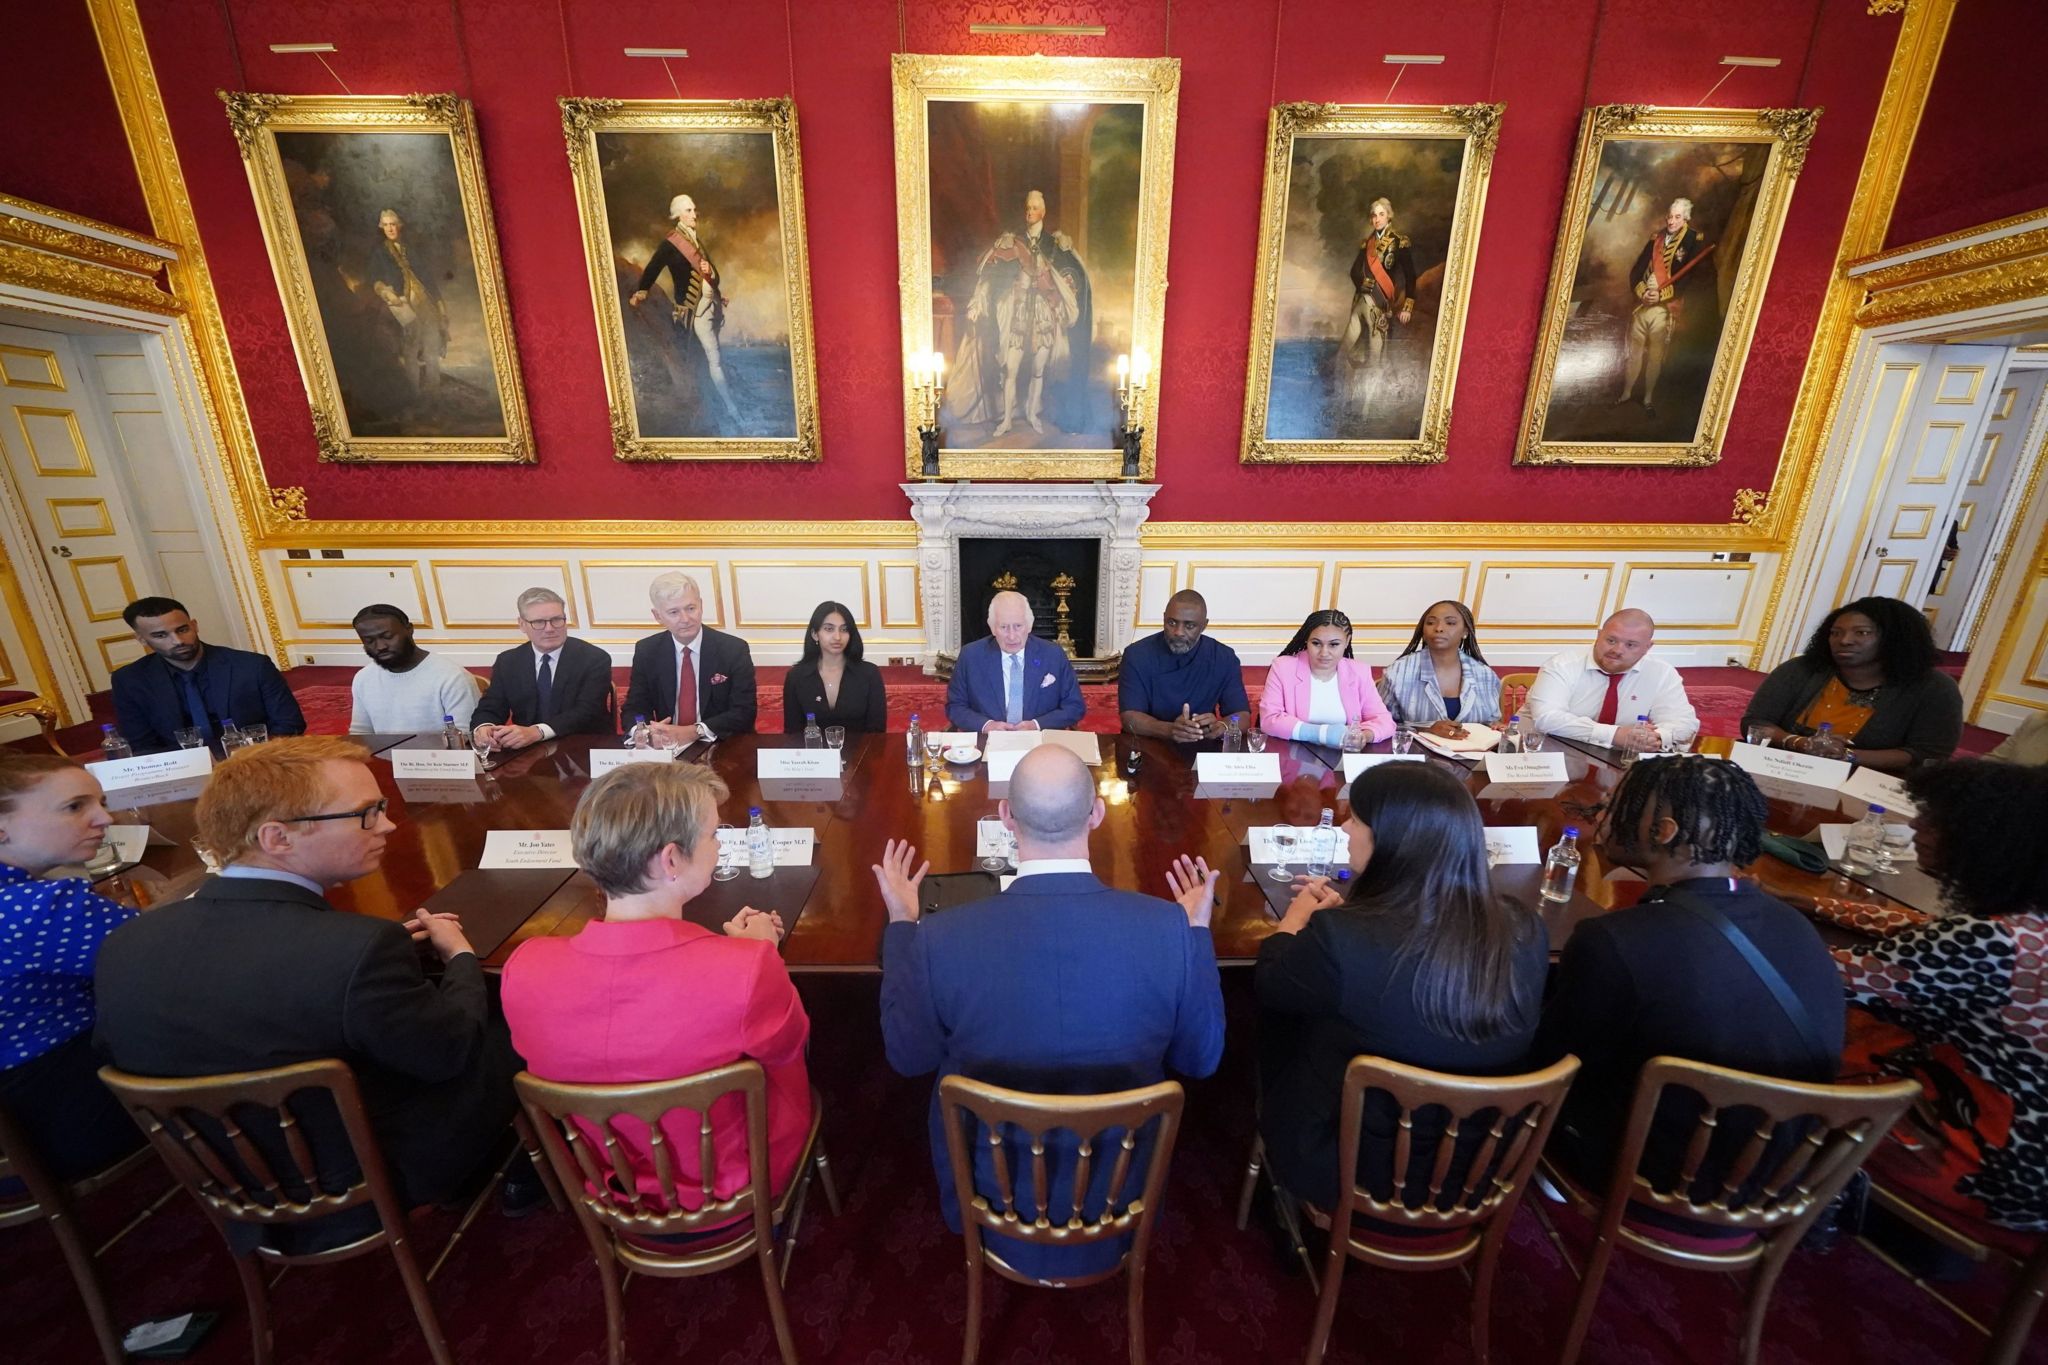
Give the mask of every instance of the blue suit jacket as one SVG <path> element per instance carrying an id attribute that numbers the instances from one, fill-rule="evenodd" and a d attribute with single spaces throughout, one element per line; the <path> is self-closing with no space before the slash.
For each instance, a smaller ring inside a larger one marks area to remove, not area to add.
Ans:
<path id="1" fill-rule="evenodd" d="M 1193 1078 L 1210 1075 L 1221 1060 L 1224 1038 L 1223 1006 L 1210 931 L 1191 927 L 1179 906 L 1159 898 L 1107 888 L 1091 873 L 1047 873 L 1021 878 L 1000 896 L 887 927 L 883 944 L 882 1023 L 889 1062 L 901 1075 L 956 1074 L 1025 1091 L 1062 1094 L 1111 1092 L 1155 1083 L 1170 1069 Z M 994 1237 L 990 1247 L 1021 1272 L 1042 1276 L 1082 1274 L 1114 1262 L 1118 1248 L 1042 1248 Z M 942 1210 L 955 1232 L 961 1227 L 934 1087 L 930 1132 Z M 1051 1152 L 1054 1212 L 1070 1208 L 1073 1150 Z M 1086 1212 L 1099 1215 L 1112 1163 L 1103 1160 L 1095 1170 Z M 990 1194 L 997 1190 L 984 1143 L 977 1143 L 978 1186 Z M 1142 1168 L 1126 1183 L 1125 1198 L 1142 1188 Z M 1029 1161 L 1013 1154 L 1012 1171 L 1029 1170 Z"/>
<path id="2" fill-rule="evenodd" d="M 274 662 L 260 654 L 208 643 L 196 672 L 201 697 L 216 726 L 232 719 L 237 725 L 264 724 L 272 737 L 303 734 L 308 729 L 303 713 Z M 176 748 L 175 731 L 191 724 L 173 665 L 153 652 L 116 670 L 111 676 L 112 699 L 120 732 L 137 754 Z"/>
<path id="3" fill-rule="evenodd" d="M 1037 636 L 1028 637 L 1024 651 L 1022 720 L 1036 720 L 1043 729 L 1064 729 L 1076 727 L 1086 710 L 1072 663 L 1058 646 Z M 948 689 L 947 715 L 954 730 L 979 731 L 990 721 L 1006 719 L 1001 649 L 992 635 L 968 644 L 959 654 Z"/>

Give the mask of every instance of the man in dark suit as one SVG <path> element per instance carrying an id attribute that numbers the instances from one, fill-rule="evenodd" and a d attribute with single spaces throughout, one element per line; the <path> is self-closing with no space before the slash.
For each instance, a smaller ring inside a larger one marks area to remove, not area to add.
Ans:
<path id="1" fill-rule="evenodd" d="M 392 825 L 362 748 L 340 737 L 302 737 L 241 750 L 216 768 L 196 807 L 197 841 L 226 864 L 189 899 L 160 908 L 109 935 L 95 966 L 96 1045 L 117 1067 L 148 1076 L 201 1077 L 338 1057 L 355 1071 L 369 1117 L 402 1198 L 410 1204 L 452 1201 L 502 1140 L 517 1106 L 510 1081 L 521 1066 L 502 1019 L 490 1010 L 481 966 L 455 917 L 419 911 L 406 924 L 335 910 L 323 890 L 376 870 Z M 299 1113 L 324 1169 L 347 1173 L 338 1118 L 329 1105 L 307 1102 Z M 445 966 L 438 982 L 424 975 L 414 940 L 424 941 Z"/>
<path id="2" fill-rule="evenodd" d="M 507 650 L 495 659 L 490 682 L 469 718 L 474 739 L 484 748 L 518 749 L 566 734 L 614 735 L 617 731 L 610 655 L 605 650 L 569 636 L 567 607 L 562 597 L 551 589 L 536 586 L 521 593 L 516 602 L 518 625 L 530 643 Z"/>
<path id="3" fill-rule="evenodd" d="M 671 741 L 683 745 L 754 731 L 757 707 L 755 671 L 749 647 L 742 639 L 702 625 L 702 594 L 694 578 L 674 570 L 657 576 L 650 585 L 651 614 L 665 629 L 636 643 L 627 696 L 621 714 L 630 726 L 641 716 L 650 720 L 656 745 Z M 678 686 L 684 676 L 692 680 L 691 686 Z"/>
<path id="4" fill-rule="evenodd" d="M 1088 864 L 1089 835 L 1105 815 L 1088 769 L 1069 751 L 1050 746 L 1029 751 L 1018 764 L 999 817 L 1017 840 L 1018 876 L 1007 892 L 921 921 L 917 893 L 925 871 L 911 845 L 891 840 L 875 873 L 890 917 L 883 944 L 882 1023 L 889 1062 L 901 1075 L 954 1074 L 1030 1092 L 1068 1094 L 1111 1092 L 1158 1082 L 1168 1068 L 1193 1078 L 1211 1075 L 1221 1059 L 1224 1035 L 1223 1007 L 1209 926 L 1218 875 L 1184 856 L 1168 879 L 1180 904 L 1104 886 Z M 1081 1275 L 1105 1268 L 1121 1253 L 1115 1245 L 1047 1249 L 992 1236 L 990 1246 L 1018 1271 L 1041 1277 Z M 961 1226 L 935 1090 L 929 1129 L 943 1213 L 956 1232 Z M 1053 1207 L 1071 1196 L 1074 1152 L 1072 1145 L 1051 1154 L 1063 1174 L 1053 1181 Z M 1094 1172 L 1095 1208 L 1105 1196 L 1111 1162 L 1099 1161 Z M 994 1193 L 992 1170 L 980 1171 L 985 1189 Z M 1127 1192 L 1142 1186 L 1142 1173 L 1133 1173 Z"/>
<path id="5" fill-rule="evenodd" d="M 988 616 L 989 636 L 966 645 L 959 654 L 948 689 L 947 714 L 954 729 L 979 732 L 1073 728 L 1086 712 L 1073 665 L 1059 646 L 1032 636 L 1033 612 L 1023 594 L 1004 590 L 991 599 Z"/>
<path id="6" fill-rule="evenodd" d="M 149 654 L 114 671 L 111 677 L 112 698 L 120 732 L 137 754 L 177 748 L 176 730 L 199 728 L 208 743 L 218 742 L 225 724 L 264 724 L 272 737 L 304 734 L 307 727 L 303 713 L 275 664 L 262 654 L 202 643 L 197 625 L 180 602 L 167 597 L 145 597 L 127 605 L 122 616 Z"/>

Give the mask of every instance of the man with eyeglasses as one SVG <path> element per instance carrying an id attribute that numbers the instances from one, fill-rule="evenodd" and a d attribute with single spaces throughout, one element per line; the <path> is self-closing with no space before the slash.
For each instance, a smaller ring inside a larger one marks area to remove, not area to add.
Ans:
<path id="1" fill-rule="evenodd" d="M 216 767 L 195 808 L 197 843 L 222 865 L 189 899 L 156 909 L 106 939 L 95 967 L 96 1047 L 119 1068 L 150 1076 L 192 1077 L 254 1070 L 335 1057 L 351 1066 L 399 1194 L 410 1205 L 451 1202 L 472 1185 L 504 1142 L 517 1104 L 510 1082 L 522 1064 L 486 988 L 484 972 L 456 917 L 420 910 L 404 922 L 335 910 L 325 889 L 375 872 L 394 826 L 362 748 L 343 737 L 299 737 L 239 750 Z M 337 1113 L 323 1096 L 294 1105 L 330 1190 L 336 1175 L 355 1175 Z M 295 1250 L 339 1244 L 363 1233 L 350 1219 L 366 1208 L 330 1219 Z M 508 1213 L 538 1205 L 540 1185 L 528 1167 L 503 1196 Z M 279 1157 L 285 1152 L 278 1132 L 252 1127 L 251 1139 Z M 427 977 L 416 944 L 424 943 L 443 966 L 438 980 Z"/>
<path id="2" fill-rule="evenodd" d="M 616 735 L 617 728 L 610 654 L 596 646 L 569 636 L 565 600 L 551 588 L 533 587 L 519 594 L 516 605 L 518 624 L 529 643 L 505 651 L 495 659 L 489 684 L 468 719 L 476 741 L 486 749 L 516 750 L 566 734 Z"/>

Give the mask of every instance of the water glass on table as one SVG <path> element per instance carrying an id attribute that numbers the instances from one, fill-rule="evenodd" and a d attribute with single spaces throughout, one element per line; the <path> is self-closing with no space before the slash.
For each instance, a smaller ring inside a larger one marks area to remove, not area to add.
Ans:
<path id="1" fill-rule="evenodd" d="M 1413 724 L 1401 722 L 1396 724 L 1392 737 L 1392 752 L 1398 755 L 1410 753 L 1413 745 L 1415 732 Z"/>
<path id="2" fill-rule="evenodd" d="M 203 747 L 207 742 L 203 731 L 196 727 L 184 727 L 174 730 L 174 737 L 179 749 L 190 749 Z"/>
<path id="3" fill-rule="evenodd" d="M 1268 738 L 1261 727 L 1254 725 L 1244 733 L 1244 745 L 1247 752 L 1254 753 L 1261 753 L 1265 750 Z"/>
<path id="4" fill-rule="evenodd" d="M 1274 827 L 1270 833 L 1276 863 L 1267 875 L 1273 880 L 1291 884 L 1293 877 L 1288 865 L 1298 840 L 1297 831 L 1291 826 L 1282 824 Z"/>
<path id="5" fill-rule="evenodd" d="M 1913 831 L 1909 824 L 1889 823 L 1884 825 L 1881 841 L 1876 851 L 1874 871 L 1881 874 L 1890 874 L 1900 871 L 1896 863 L 1906 857 L 1913 845 Z"/>
<path id="6" fill-rule="evenodd" d="M 727 881 L 737 878 L 739 874 L 737 859 L 740 844 L 737 827 L 727 822 L 721 822 L 718 827 L 718 861 L 712 877 L 717 881 Z"/>
<path id="7" fill-rule="evenodd" d="M 824 738 L 827 748 L 834 751 L 843 750 L 846 737 L 846 730 L 844 726 L 833 725 L 824 728 Z"/>
<path id="8" fill-rule="evenodd" d="M 940 758 L 945 742 L 944 732 L 936 730 L 926 730 L 923 735 L 927 768 L 934 773 L 940 770 Z"/>
<path id="9" fill-rule="evenodd" d="M 267 742 L 268 736 L 267 724 L 260 723 L 242 725 L 241 730 L 246 744 L 253 745 Z"/>
<path id="10" fill-rule="evenodd" d="M 1759 747 L 1769 747 L 1771 740 L 1769 733 L 1760 725 L 1751 725 L 1744 731 L 1744 738 L 1749 744 Z"/>

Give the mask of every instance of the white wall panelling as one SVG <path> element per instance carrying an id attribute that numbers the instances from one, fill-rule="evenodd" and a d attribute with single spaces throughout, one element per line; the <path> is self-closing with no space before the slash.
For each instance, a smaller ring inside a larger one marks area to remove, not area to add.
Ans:
<path id="1" fill-rule="evenodd" d="M 1467 561 L 1407 562 L 1396 560 L 1340 561 L 1335 566 L 1333 604 L 1353 621 L 1354 630 L 1411 628 L 1431 605 L 1444 600 L 1468 602 L 1467 588 L 1472 568 Z"/>
<path id="2" fill-rule="evenodd" d="M 554 589 L 568 604 L 572 629 L 584 619 L 577 610 L 568 560 L 472 560 L 436 560 L 427 565 L 440 626 L 447 629 L 493 630 L 503 635 L 516 635 L 516 601 L 518 593 L 534 586 Z M 519 586 L 507 592 L 508 575 L 519 577 Z"/>
<path id="3" fill-rule="evenodd" d="M 812 611 L 823 601 L 837 601 L 855 613 L 855 625 L 865 631 L 875 624 L 870 602 L 870 565 L 864 560 L 745 560 L 730 560 L 728 567 L 733 587 L 733 620 L 735 629 L 807 627 Z"/>

